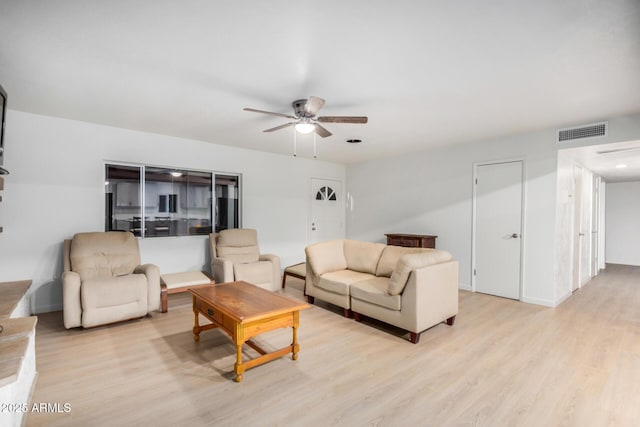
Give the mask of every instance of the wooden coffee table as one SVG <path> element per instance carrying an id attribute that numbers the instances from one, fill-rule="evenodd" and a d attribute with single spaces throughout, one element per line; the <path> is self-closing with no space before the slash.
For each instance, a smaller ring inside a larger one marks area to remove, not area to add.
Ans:
<path id="1" fill-rule="evenodd" d="M 229 334 L 236 346 L 236 361 L 234 368 L 236 382 L 242 381 L 244 371 L 253 367 L 270 361 L 291 352 L 293 361 L 297 359 L 299 348 L 297 340 L 297 329 L 299 325 L 299 311 L 310 306 L 306 303 L 292 299 L 283 295 L 274 293 L 243 281 L 218 284 L 189 290 L 193 297 L 194 324 L 193 331 L 195 341 L 199 341 L 199 332 L 217 327 Z M 292 343 L 284 348 L 268 353 L 250 339 L 262 333 L 284 327 L 292 327 Z M 242 347 L 245 342 L 260 354 L 259 357 L 243 362 L 242 357 Z M 209 319 L 212 323 L 200 327 L 199 320 L 200 314 Z"/>

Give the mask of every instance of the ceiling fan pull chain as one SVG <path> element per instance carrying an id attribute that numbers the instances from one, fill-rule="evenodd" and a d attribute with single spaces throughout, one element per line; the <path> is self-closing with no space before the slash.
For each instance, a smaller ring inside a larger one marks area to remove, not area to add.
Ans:
<path id="1" fill-rule="evenodd" d="M 314 154 L 313 156 L 315 160 L 316 157 L 316 134 L 314 131 L 313 138 L 313 144 Z"/>
<path id="2" fill-rule="evenodd" d="M 294 137 L 294 151 L 293 156 L 296 157 L 297 157 L 297 133 L 295 129 L 295 127 L 293 131 Z"/>

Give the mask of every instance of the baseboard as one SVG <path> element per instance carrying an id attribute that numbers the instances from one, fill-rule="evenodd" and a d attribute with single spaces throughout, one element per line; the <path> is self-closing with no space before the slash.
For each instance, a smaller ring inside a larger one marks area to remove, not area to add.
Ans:
<path id="1" fill-rule="evenodd" d="M 546 307 L 555 308 L 557 304 L 556 305 L 556 301 L 548 300 L 540 298 L 530 297 L 521 297 L 521 302 L 544 306 Z"/>
<path id="2" fill-rule="evenodd" d="M 472 291 L 472 289 L 470 285 L 462 283 L 459 284 L 459 289 L 462 290 L 468 291 Z"/>
<path id="3" fill-rule="evenodd" d="M 572 295 L 572 291 L 569 291 L 557 299 L 555 303 L 555 307 L 559 306 L 562 303 Z"/>
<path id="4" fill-rule="evenodd" d="M 58 311 L 62 311 L 63 309 L 62 304 L 50 304 L 48 305 L 44 305 L 36 307 L 32 307 L 32 314 L 36 315 L 39 314 Z"/>

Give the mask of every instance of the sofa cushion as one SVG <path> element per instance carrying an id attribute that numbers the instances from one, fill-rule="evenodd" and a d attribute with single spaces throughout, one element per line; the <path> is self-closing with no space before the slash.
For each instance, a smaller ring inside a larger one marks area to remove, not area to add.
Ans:
<path id="1" fill-rule="evenodd" d="M 347 265 L 344 253 L 344 240 L 331 240 L 310 245 L 305 248 L 306 257 L 315 275 L 319 276 L 329 272 L 337 271 L 346 269 Z"/>
<path id="2" fill-rule="evenodd" d="M 354 283 L 362 281 L 369 280 L 374 277 L 371 274 L 363 273 L 345 269 L 326 273 L 321 276 L 316 286 L 327 291 L 343 295 L 349 295 L 349 287 Z"/>
<path id="3" fill-rule="evenodd" d="M 258 261 L 260 262 L 240 264 L 236 263 L 233 267 L 235 280 L 240 281 L 240 280 L 260 286 L 270 284 L 273 280 L 273 264 L 268 261 Z"/>
<path id="4" fill-rule="evenodd" d="M 391 295 L 397 295 L 402 293 L 412 270 L 414 270 L 431 265 L 448 261 L 452 259 L 450 252 L 439 250 L 433 250 L 426 252 L 402 255 L 399 260 L 390 278 L 387 292 Z"/>
<path id="5" fill-rule="evenodd" d="M 386 277 L 376 277 L 372 279 L 355 283 L 351 285 L 350 290 L 351 297 L 353 298 L 393 310 L 401 310 L 401 295 L 391 295 L 387 293 L 390 279 Z"/>
<path id="6" fill-rule="evenodd" d="M 377 266 L 376 273 L 375 271 L 376 276 L 381 276 L 390 277 L 400 257 L 407 254 L 427 252 L 428 251 L 432 251 L 435 249 L 419 248 L 414 248 L 389 245 L 390 246 L 385 246 Z"/>
<path id="7" fill-rule="evenodd" d="M 217 253 L 218 257 L 231 261 L 233 263 L 251 263 L 259 261 L 259 252 L 257 244 L 256 246 L 236 247 L 232 246 L 224 247 L 217 246 Z"/>
<path id="8" fill-rule="evenodd" d="M 226 229 L 219 232 L 216 237 L 218 246 L 232 246 L 236 247 L 251 246 L 255 246 L 258 244 L 257 235 L 257 231 L 253 229 Z"/>
<path id="9" fill-rule="evenodd" d="M 259 250 L 256 230 L 252 229 L 229 229 L 220 231 L 215 237 L 216 241 L 216 256 L 227 259 L 234 263 L 251 263 L 259 261 Z"/>
<path id="10" fill-rule="evenodd" d="M 79 274 L 82 281 L 95 278 L 106 278 L 131 274 L 140 263 L 138 242 L 132 233 L 124 232 L 90 232 L 88 233 L 78 233 L 74 235 L 70 248 L 70 255 L 71 269 Z"/>
<path id="11" fill-rule="evenodd" d="M 366 273 L 375 274 L 379 259 L 386 245 L 378 243 L 350 240 L 344 240 L 344 253 L 348 269 Z"/>

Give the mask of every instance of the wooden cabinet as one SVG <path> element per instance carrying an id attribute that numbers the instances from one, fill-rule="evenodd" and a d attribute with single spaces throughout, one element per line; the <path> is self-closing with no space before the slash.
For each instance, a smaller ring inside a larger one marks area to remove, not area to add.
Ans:
<path id="1" fill-rule="evenodd" d="M 403 234 L 396 233 L 394 234 L 385 234 L 387 237 L 387 245 L 401 246 L 406 247 L 431 248 L 435 248 L 435 241 L 438 236 L 431 235 Z"/>

